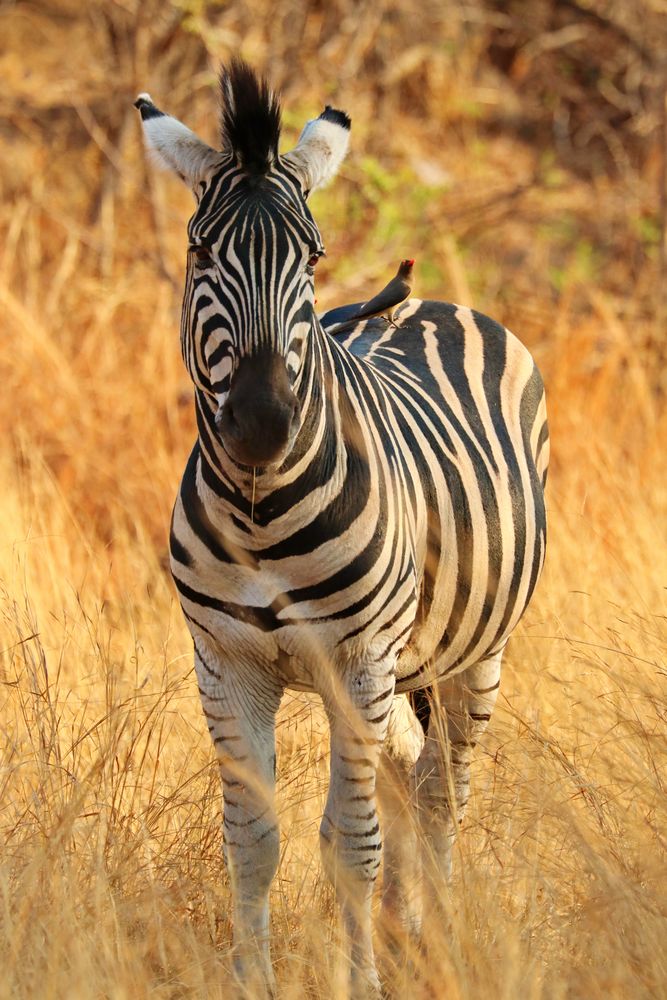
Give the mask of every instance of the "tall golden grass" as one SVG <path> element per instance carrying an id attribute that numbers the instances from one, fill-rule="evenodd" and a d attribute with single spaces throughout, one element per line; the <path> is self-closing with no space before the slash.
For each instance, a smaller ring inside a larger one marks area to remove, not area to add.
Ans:
<path id="1" fill-rule="evenodd" d="M 475 767 L 471 805 L 458 843 L 446 925 L 426 927 L 424 950 L 409 949 L 403 962 L 378 949 L 393 996 L 462 998 L 651 998 L 667 995 L 667 649 L 666 463 L 655 240 L 643 239 L 634 221 L 655 219 L 656 166 L 650 156 L 636 169 L 583 179 L 544 149 L 484 129 L 485 108 L 513 100 L 511 88 L 484 61 L 482 19 L 472 31 L 458 8 L 446 24 L 435 7 L 425 5 L 415 47 L 400 32 L 416 18 L 408 4 L 306 6 L 258 3 L 252 15 L 240 5 L 92 3 L 86 14 L 66 1 L 0 6 L 3 94 L 0 305 L 1 370 L 0 763 L 0 998 L 232 997 L 229 892 L 220 852 L 220 797 L 212 748 L 200 714 L 189 641 L 165 565 L 170 505 L 194 434 L 190 393 L 178 350 L 179 281 L 190 195 L 146 169 L 130 98 L 143 88 L 214 141 L 214 101 L 209 88 L 217 61 L 236 47 L 275 75 L 287 94 L 286 135 L 333 97 L 354 115 L 354 150 L 334 188 L 318 196 L 314 208 L 330 252 L 317 293 L 324 308 L 391 274 L 400 255 L 418 256 L 418 292 L 472 303 L 504 321 L 532 347 L 544 374 L 550 404 L 553 464 L 549 485 L 550 533 L 547 565 L 535 599 L 509 647 L 501 697 Z M 278 778 L 283 854 L 272 898 L 275 963 L 281 998 L 340 995 L 340 946 L 331 894 L 321 875 L 316 834 L 327 781 L 327 732 L 317 699 L 291 694 L 280 711 Z"/>

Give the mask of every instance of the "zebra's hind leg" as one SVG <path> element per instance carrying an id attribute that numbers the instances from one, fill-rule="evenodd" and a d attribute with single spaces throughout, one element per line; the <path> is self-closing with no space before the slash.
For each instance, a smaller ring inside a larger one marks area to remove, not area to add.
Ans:
<path id="1" fill-rule="evenodd" d="M 378 779 L 378 791 L 382 814 L 384 843 L 383 858 L 382 925 L 390 944 L 394 944 L 401 929 L 415 936 L 421 931 L 421 867 L 418 835 L 413 808 L 414 786 L 414 769 L 424 744 L 424 732 L 406 695 L 398 695 L 393 699 Z"/>
<path id="2" fill-rule="evenodd" d="M 336 690 L 323 694 L 331 731 L 330 787 L 320 832 L 323 866 L 334 887 L 341 911 L 349 951 L 351 996 L 355 999 L 379 994 L 380 985 L 375 962 L 372 939 L 371 906 L 374 884 L 381 861 L 381 837 L 376 805 L 376 782 L 378 766 L 393 700 L 395 683 L 394 665 L 381 661 L 361 664 L 350 669 Z"/>
<path id="3" fill-rule="evenodd" d="M 422 848 L 424 873 L 431 904 L 437 907 L 444 887 L 451 874 L 453 845 L 457 829 L 463 818 L 469 795 L 470 769 L 473 751 L 486 728 L 498 695 L 502 655 L 500 651 L 440 683 L 432 698 L 427 736 L 415 770 L 416 801 L 423 839 Z"/>
<path id="4" fill-rule="evenodd" d="M 204 714 L 218 755 L 223 788 L 224 812 L 223 826 L 224 854 L 231 884 L 235 970 L 241 985 L 257 997 L 274 996 L 275 984 L 269 949 L 269 889 L 279 861 L 279 833 L 274 804 L 275 770 L 275 717 L 283 690 L 272 679 L 255 670 L 221 666 L 208 649 L 197 643 L 195 660 Z"/>

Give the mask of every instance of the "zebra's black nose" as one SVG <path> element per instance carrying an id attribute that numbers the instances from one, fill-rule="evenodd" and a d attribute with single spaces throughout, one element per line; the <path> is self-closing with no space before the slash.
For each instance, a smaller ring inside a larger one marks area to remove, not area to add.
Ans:
<path id="1" fill-rule="evenodd" d="M 216 423 L 220 426 L 223 421 L 223 415 L 226 421 L 230 432 L 234 433 L 238 426 L 232 405 L 227 401 L 216 416 Z"/>
<path id="2" fill-rule="evenodd" d="M 228 398 L 216 416 L 216 424 L 226 451 L 235 461 L 247 466 L 266 466 L 282 462 L 289 452 L 300 424 L 300 405 L 292 390 L 283 357 L 277 353 L 267 351 L 242 359 L 234 376 Z"/>

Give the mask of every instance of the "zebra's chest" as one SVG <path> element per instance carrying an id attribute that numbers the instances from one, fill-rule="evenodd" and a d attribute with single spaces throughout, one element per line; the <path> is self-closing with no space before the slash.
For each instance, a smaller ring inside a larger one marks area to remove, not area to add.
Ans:
<path id="1" fill-rule="evenodd" d="M 219 528 L 215 546 L 196 523 L 180 496 L 175 508 L 172 532 L 172 571 L 192 633 L 217 645 L 219 656 L 233 656 L 279 670 L 288 686 L 310 689 L 316 685 L 312 676 L 326 664 L 384 656 L 414 617 L 416 606 L 416 573 L 414 556 L 407 531 L 395 532 L 371 514 L 357 518 L 351 528 L 342 531 L 338 524 L 312 538 L 308 532 L 268 531 L 253 539 L 253 547 L 244 544 L 239 534 Z"/>

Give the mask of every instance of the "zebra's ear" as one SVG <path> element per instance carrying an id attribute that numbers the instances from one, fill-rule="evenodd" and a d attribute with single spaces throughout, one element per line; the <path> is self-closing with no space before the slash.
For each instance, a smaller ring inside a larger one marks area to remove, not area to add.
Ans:
<path id="1" fill-rule="evenodd" d="M 134 106 L 140 111 L 146 145 L 159 165 L 174 171 L 187 183 L 194 188 L 204 179 L 212 168 L 220 163 L 222 154 L 211 148 L 177 119 L 164 113 L 155 106 L 148 94 L 144 93 L 138 96 Z"/>
<path id="2" fill-rule="evenodd" d="M 300 176 L 303 188 L 306 196 L 315 189 L 328 183 L 336 174 L 347 152 L 350 134 L 351 120 L 345 112 L 327 106 L 320 116 L 306 124 L 295 148 L 281 158 L 294 167 Z"/>

